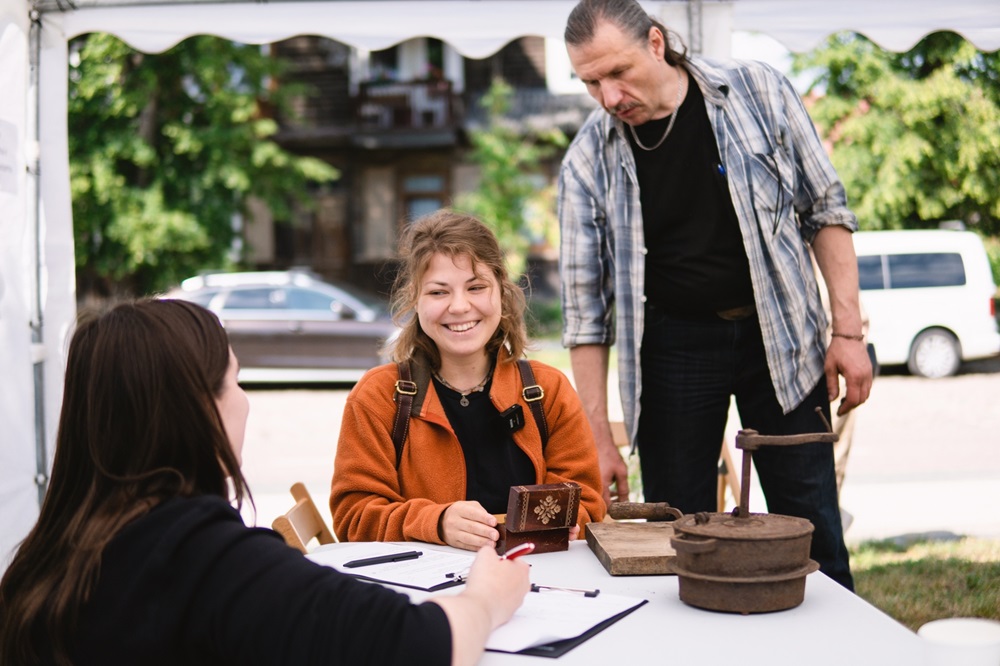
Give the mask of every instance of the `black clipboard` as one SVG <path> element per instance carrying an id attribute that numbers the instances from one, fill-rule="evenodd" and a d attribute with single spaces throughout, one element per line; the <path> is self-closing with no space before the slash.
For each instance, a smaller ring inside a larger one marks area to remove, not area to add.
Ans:
<path id="1" fill-rule="evenodd" d="M 520 651 L 511 653 L 506 651 L 487 648 L 487 651 L 521 655 L 554 658 L 560 657 L 633 612 L 649 601 L 644 599 L 635 605 L 616 615 L 610 617 L 600 622 L 578 636 L 524 649 Z"/>
<path id="2" fill-rule="evenodd" d="M 364 575 L 359 573 L 354 573 L 350 570 L 345 571 L 341 570 L 339 572 L 362 581 L 376 583 L 417 590 L 433 592 L 465 584 L 466 580 L 461 577 L 450 579 L 440 583 L 427 587 L 403 583 L 393 580 Z"/>

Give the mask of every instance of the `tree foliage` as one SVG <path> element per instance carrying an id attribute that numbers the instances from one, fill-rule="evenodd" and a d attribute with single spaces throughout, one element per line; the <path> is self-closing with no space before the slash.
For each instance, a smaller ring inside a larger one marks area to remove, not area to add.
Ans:
<path id="1" fill-rule="evenodd" d="M 160 290 L 202 269 L 224 265 L 237 233 L 233 220 L 244 211 L 249 194 L 264 200 L 278 220 L 289 218 L 293 200 L 305 201 L 305 188 L 310 181 L 329 181 L 338 173 L 323 161 L 291 155 L 269 138 L 279 129 L 267 110 L 281 106 L 294 90 L 271 85 L 281 71 L 281 63 L 258 48 L 211 37 L 194 37 L 161 54 L 141 54 L 109 34 L 89 34 L 70 43 L 69 144 L 78 288 L 82 294 L 142 294 Z"/>
<path id="2" fill-rule="evenodd" d="M 822 48 L 794 58 L 793 73 L 817 73 L 809 92 L 822 91 L 809 112 L 832 144 L 832 157 L 863 229 L 919 228 L 936 226 L 940 220 L 959 219 L 988 237 L 1000 233 L 1000 54 L 980 52 L 955 33 L 932 33 L 907 53 L 886 52 L 859 34 L 845 33 L 832 36 Z"/>
<path id="3" fill-rule="evenodd" d="M 546 217 L 546 212 L 551 211 L 551 193 L 540 187 L 533 176 L 539 173 L 542 161 L 554 153 L 555 148 L 565 146 L 568 140 L 560 129 L 541 132 L 527 132 L 507 117 L 513 89 L 501 79 L 496 79 L 481 102 L 488 113 L 488 128 L 469 133 L 472 147 L 471 158 L 480 168 L 480 180 L 477 190 L 458 198 L 456 206 L 477 216 L 493 229 L 507 252 L 512 271 L 520 273 L 531 236 L 544 237 L 547 229 L 555 226 Z"/>

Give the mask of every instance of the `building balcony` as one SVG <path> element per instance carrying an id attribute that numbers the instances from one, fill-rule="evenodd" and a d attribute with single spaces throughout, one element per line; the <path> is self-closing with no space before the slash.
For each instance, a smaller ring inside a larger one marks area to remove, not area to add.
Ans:
<path id="1" fill-rule="evenodd" d="M 463 118 L 461 98 L 453 94 L 452 82 L 445 80 L 426 81 L 372 81 L 359 84 L 358 94 L 352 97 L 342 113 L 316 113 L 308 106 L 299 112 L 300 121 L 283 123 L 277 139 L 284 145 L 306 150 L 322 146 L 331 147 L 358 147 L 364 149 L 407 149 L 444 147 L 456 145 Z"/>
<path id="2" fill-rule="evenodd" d="M 356 118 L 360 129 L 440 129 L 453 127 L 455 102 L 450 81 L 445 80 L 403 82 L 389 81 L 374 81 L 361 83 L 356 101 Z"/>

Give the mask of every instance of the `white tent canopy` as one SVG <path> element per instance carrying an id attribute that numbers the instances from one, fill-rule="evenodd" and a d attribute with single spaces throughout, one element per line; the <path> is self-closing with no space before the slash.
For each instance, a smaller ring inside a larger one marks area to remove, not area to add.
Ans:
<path id="1" fill-rule="evenodd" d="M 44 483 L 48 462 L 44 453 L 36 459 L 36 443 L 51 455 L 60 404 L 65 338 L 75 314 L 74 260 L 67 144 L 67 42 L 76 36 L 95 31 L 113 33 L 142 51 L 161 51 L 192 35 L 209 33 L 246 43 L 268 43 L 301 34 L 322 35 L 362 49 L 379 49 L 419 35 L 439 37 L 468 57 L 485 57 L 519 36 L 534 35 L 559 39 L 574 0 L 322 0 L 310 2 L 174 2 L 163 0 L 0 0 L 0 349 L 0 571 L 9 553 L 37 516 L 38 480 Z M 880 0 L 672 0 L 642 3 L 700 52 L 726 57 L 732 31 L 768 33 L 792 50 L 808 50 L 833 31 L 854 30 L 865 34 L 886 48 L 906 50 L 931 31 L 947 29 L 961 33 L 982 50 L 1000 49 L 1000 14 L 996 0 Z"/>
<path id="2" fill-rule="evenodd" d="M 1000 50 L 1000 3 L 996 0 L 957 0 L 950 2 L 938 0 L 814 0 L 734 0 L 733 4 L 733 30 L 768 34 L 793 52 L 803 52 L 817 47 L 830 34 L 843 31 L 859 32 L 885 49 L 900 52 L 907 51 L 931 32 L 947 30 L 960 34 L 982 51 Z"/>
<path id="3" fill-rule="evenodd" d="M 230 3 L 142 1 L 122 2 L 95 0 L 73 3 L 74 11 L 62 11 L 57 8 L 68 3 L 46 0 L 37 6 L 55 10 L 45 16 L 60 18 L 66 38 L 94 31 L 111 32 L 141 51 L 164 51 L 190 35 L 207 32 L 204 26 L 211 26 L 211 34 L 247 43 L 268 43 L 299 34 L 323 35 L 362 49 L 381 49 L 418 35 L 441 38 L 469 58 L 487 57 L 515 37 L 533 35 L 561 39 L 566 17 L 576 0 L 330 0 L 326 2 L 281 2 L 242 4 L 237 9 Z M 995 0 L 959 0 L 951 3 L 938 0 L 835 0 L 694 0 L 642 1 L 649 12 L 672 20 L 669 26 L 685 33 L 689 3 L 704 14 L 703 33 L 725 30 L 767 33 L 793 51 L 809 50 L 834 31 L 850 30 L 863 33 L 885 49 L 906 51 L 931 31 L 948 29 L 961 34 L 983 51 L 1000 49 L 1000 7 Z"/>

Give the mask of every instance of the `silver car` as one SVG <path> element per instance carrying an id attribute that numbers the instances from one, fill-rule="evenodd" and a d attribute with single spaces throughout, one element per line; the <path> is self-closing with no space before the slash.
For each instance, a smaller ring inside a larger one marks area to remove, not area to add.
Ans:
<path id="1" fill-rule="evenodd" d="M 241 366 L 240 382 L 356 382 L 368 369 L 386 361 L 380 351 L 385 342 L 399 334 L 382 301 L 349 286 L 331 284 L 306 271 L 282 271 L 204 274 L 184 280 L 179 287 L 164 296 L 193 301 L 216 313 L 226 329 Z"/>

